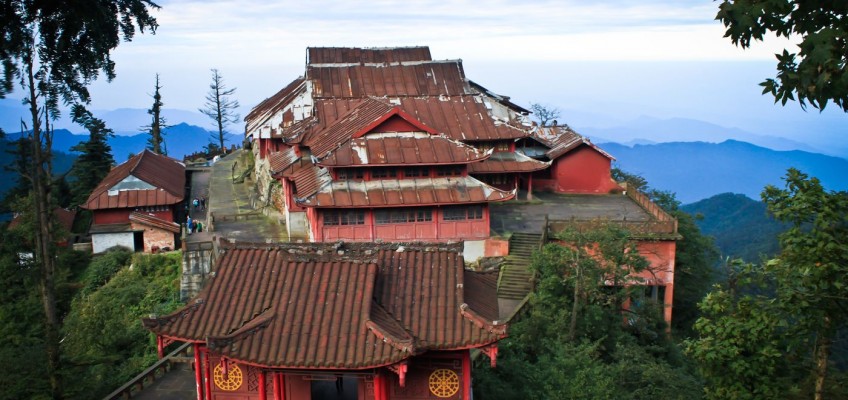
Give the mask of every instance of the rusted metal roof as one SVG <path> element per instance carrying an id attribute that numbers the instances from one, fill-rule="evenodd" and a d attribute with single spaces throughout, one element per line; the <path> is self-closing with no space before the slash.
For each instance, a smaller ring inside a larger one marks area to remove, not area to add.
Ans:
<path id="1" fill-rule="evenodd" d="M 330 183 L 332 180 L 327 169 L 313 165 L 308 165 L 301 168 L 292 174 L 291 178 L 295 185 L 294 193 L 296 197 L 305 198 L 314 195 L 320 188 Z"/>
<path id="2" fill-rule="evenodd" d="M 185 166 L 176 160 L 162 155 L 156 154 L 146 149 L 125 162 L 112 169 L 103 180 L 93 191 L 85 203 L 80 206 L 86 209 L 93 210 L 115 208 L 126 208 L 175 204 L 183 200 L 185 187 Z M 121 190 L 116 194 L 110 195 L 108 190 L 130 176 L 132 176 L 155 187 L 155 189 L 141 190 Z"/>
<path id="3" fill-rule="evenodd" d="M 401 109 L 427 125 L 445 134 L 453 139 L 465 142 L 516 139 L 530 136 L 527 131 L 511 122 L 496 119 L 490 115 L 483 98 L 479 96 L 453 96 L 449 97 L 414 97 L 400 98 Z"/>
<path id="4" fill-rule="evenodd" d="M 416 133 L 389 133 L 373 134 L 349 140 L 336 150 L 332 151 L 319 162 L 320 165 L 337 167 L 346 166 L 384 166 L 417 165 L 464 164 L 486 159 L 490 153 L 448 138 L 446 136 L 414 132 Z"/>
<path id="5" fill-rule="evenodd" d="M 545 169 L 549 167 L 551 163 L 535 160 L 520 153 L 514 152 L 496 152 L 487 159 L 483 161 L 469 164 L 468 169 L 469 173 L 474 174 L 514 173 L 517 172 L 531 172 Z"/>
<path id="6" fill-rule="evenodd" d="M 311 149 L 312 155 L 321 158 L 328 152 L 336 148 L 349 139 L 357 132 L 378 122 L 388 113 L 392 110 L 392 106 L 374 99 L 367 99 L 348 111 L 337 119 L 330 125 L 325 125 L 325 128 L 314 132 L 306 138 L 305 144 Z"/>
<path id="7" fill-rule="evenodd" d="M 293 148 L 288 148 L 284 150 L 270 153 L 268 157 L 271 175 L 276 174 L 281 172 L 299 160 L 301 156 L 298 156 Z"/>
<path id="8" fill-rule="evenodd" d="M 272 96 L 264 100 L 254 107 L 251 110 L 245 118 L 247 133 L 253 130 L 258 126 L 262 124 L 266 121 L 276 112 L 282 109 L 305 88 L 304 83 L 305 81 L 303 77 L 298 77 Z"/>
<path id="9" fill-rule="evenodd" d="M 504 337 L 506 326 L 479 316 L 491 311 L 478 312 L 469 305 L 494 300 L 484 307 L 498 307 L 493 293 L 463 290 L 465 275 L 462 257 L 455 252 L 406 249 L 374 251 L 371 256 L 344 261 L 332 251 L 320 254 L 258 246 L 226 249 L 218 264 L 216 275 L 187 306 L 167 316 L 143 319 L 144 326 L 157 334 L 183 341 L 206 342 L 211 352 L 239 362 L 275 368 L 322 369 L 364 369 L 388 365 L 430 350 L 454 350 L 485 346 Z M 478 295 L 483 298 L 473 300 L 467 297 Z M 306 244 L 302 249 L 314 247 Z"/>
<path id="10" fill-rule="evenodd" d="M 424 46 L 418 47 L 371 48 L 351 48 L 329 47 L 311 47 L 307 48 L 307 64 L 360 63 L 393 63 L 415 61 L 427 61 L 432 60 L 430 53 L 429 47 Z"/>
<path id="11" fill-rule="evenodd" d="M 497 94 L 477 83 L 473 81 L 469 80 L 470 86 L 476 90 L 496 100 L 500 103 L 506 106 L 519 113 L 525 114 L 529 114 L 532 112 L 510 101 L 510 97 L 502 95 Z"/>
<path id="12" fill-rule="evenodd" d="M 410 64 L 358 65 L 307 66 L 306 77 L 313 82 L 313 98 L 359 98 L 371 96 L 381 97 L 416 96 L 453 96 L 472 93 L 465 79 L 461 61 L 446 60 L 448 61 L 429 61 Z"/>
<path id="13" fill-rule="evenodd" d="M 129 216 L 129 220 L 135 222 L 160 229 L 169 231 L 175 233 L 180 233 L 181 229 L 180 225 L 174 222 L 168 221 L 145 213 L 137 212 L 132 212 Z"/>
<path id="14" fill-rule="evenodd" d="M 492 202 L 509 200 L 515 196 L 515 191 L 504 191 L 490 186 L 471 177 L 458 177 L 409 179 L 391 179 L 367 181 L 333 181 L 320 186 L 314 194 L 304 198 L 298 193 L 297 203 L 306 207 L 382 207 L 477 203 Z"/>
<path id="15" fill-rule="evenodd" d="M 549 159 L 553 160 L 566 153 L 571 151 L 584 144 L 591 147 L 606 157 L 615 160 L 613 156 L 608 153 L 594 144 L 587 138 L 577 133 L 566 125 L 560 126 L 538 127 L 532 137 L 550 148 L 546 155 Z"/>

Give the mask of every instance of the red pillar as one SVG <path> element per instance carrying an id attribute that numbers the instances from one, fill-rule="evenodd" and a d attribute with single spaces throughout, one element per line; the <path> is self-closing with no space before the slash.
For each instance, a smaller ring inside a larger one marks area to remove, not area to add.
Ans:
<path id="1" fill-rule="evenodd" d="M 471 400 L 471 372 L 470 355 L 470 351 L 466 350 L 462 353 L 462 400 Z"/>
<path id="2" fill-rule="evenodd" d="M 267 400 L 266 385 L 266 372 L 264 371 L 260 371 L 259 374 L 258 378 L 259 380 L 258 384 L 259 388 L 259 400 Z"/>
<path id="3" fill-rule="evenodd" d="M 274 400 L 285 400 L 285 378 L 283 373 L 279 372 L 274 372 L 272 376 Z"/>
<path id="4" fill-rule="evenodd" d="M 164 343 L 162 336 L 157 335 L 157 354 L 159 359 L 162 359 L 164 356 Z"/>
<path id="5" fill-rule="evenodd" d="M 202 378 L 201 371 L 202 365 L 201 361 L 200 348 L 199 344 L 195 343 L 193 347 L 194 353 L 194 363 L 196 384 L 197 398 L 199 400 L 203 400 Z"/>
<path id="6" fill-rule="evenodd" d="M 206 400 L 212 400 L 212 390 L 211 386 L 212 378 L 211 376 L 213 367 L 210 361 L 208 351 L 204 351 L 203 355 L 205 360 L 204 362 L 205 366 L 204 376 L 205 374 L 205 384 Z"/>
<path id="7" fill-rule="evenodd" d="M 382 384 L 382 377 L 378 372 L 374 377 L 373 383 L 374 389 L 374 400 L 384 400 L 384 396 Z"/>

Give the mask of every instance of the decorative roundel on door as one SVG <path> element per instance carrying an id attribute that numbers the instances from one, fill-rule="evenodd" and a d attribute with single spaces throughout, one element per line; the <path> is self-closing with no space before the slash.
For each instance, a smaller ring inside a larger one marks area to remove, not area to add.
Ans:
<path id="1" fill-rule="evenodd" d="M 240 388 L 243 382 L 243 375 L 241 369 L 236 365 L 229 366 L 228 371 L 228 376 L 224 377 L 224 372 L 221 364 L 217 364 L 214 369 L 213 374 L 213 379 L 216 386 L 225 391 L 234 391 Z"/>
<path id="2" fill-rule="evenodd" d="M 449 369 L 439 369 L 432 372 L 429 377 L 429 388 L 431 393 L 436 396 L 442 398 L 447 398 L 453 396 L 458 392 L 460 385 L 457 373 Z"/>

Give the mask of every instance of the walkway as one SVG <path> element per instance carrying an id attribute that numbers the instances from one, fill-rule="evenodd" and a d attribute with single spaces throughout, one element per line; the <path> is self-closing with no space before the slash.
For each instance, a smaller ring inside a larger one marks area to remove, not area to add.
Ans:
<path id="1" fill-rule="evenodd" d="M 172 369 L 152 384 L 136 394 L 131 398 L 141 400 L 191 400 L 197 398 L 197 394 L 195 384 L 194 372 L 189 363 L 176 363 Z"/>

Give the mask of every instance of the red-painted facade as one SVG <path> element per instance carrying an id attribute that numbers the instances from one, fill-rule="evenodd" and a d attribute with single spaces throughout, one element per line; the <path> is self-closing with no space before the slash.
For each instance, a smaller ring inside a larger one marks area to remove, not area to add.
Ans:
<path id="1" fill-rule="evenodd" d="M 127 208 L 103 209 L 93 211 L 93 224 L 116 224 L 129 223 L 129 215 L 135 211 L 144 213 L 165 221 L 171 222 L 175 222 L 173 206 L 159 206 L 155 207 Z"/>
<path id="2" fill-rule="evenodd" d="M 587 145 L 583 145 L 554 159 L 549 171 L 537 173 L 537 177 L 532 181 L 536 190 L 549 190 L 561 193 L 596 194 L 606 194 L 620 189 L 610 176 L 611 162 L 610 158 Z"/>
<path id="3" fill-rule="evenodd" d="M 317 210 L 316 214 L 313 235 L 316 241 L 330 242 L 339 240 L 358 241 L 372 241 L 379 239 L 386 241 L 419 241 L 440 242 L 454 240 L 478 240 L 488 238 L 490 234 L 489 207 L 483 203 L 479 205 L 458 206 L 442 207 L 414 207 L 383 209 L 349 209 L 344 211 L 346 219 L 339 219 L 338 210 Z M 395 222 L 402 219 L 407 222 Z"/>

